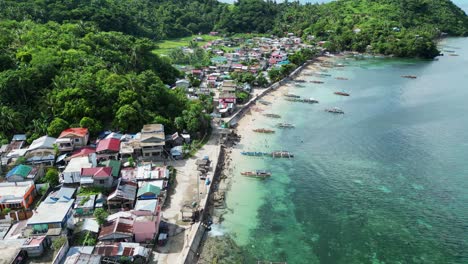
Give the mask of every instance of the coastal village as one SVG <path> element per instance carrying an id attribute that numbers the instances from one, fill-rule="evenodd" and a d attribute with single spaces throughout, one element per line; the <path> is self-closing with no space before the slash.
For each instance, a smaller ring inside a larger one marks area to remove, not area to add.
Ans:
<path id="1" fill-rule="evenodd" d="M 28 137 L 24 134 L 14 135 L 10 142 L 0 148 L 1 161 L 0 204 L 0 253 L 5 263 L 194 263 L 198 254 L 198 248 L 214 220 L 210 214 L 208 205 L 223 204 L 223 194 L 210 195 L 217 186 L 216 182 L 223 162 L 222 147 L 236 136 L 230 128 L 245 111 L 257 103 L 268 105 L 268 101 L 257 100 L 280 84 L 271 81 L 268 72 L 291 64 L 290 56 L 304 49 L 309 49 L 321 54 L 325 52 L 319 46 L 304 44 L 302 39 L 291 33 L 286 37 L 220 38 L 203 44 L 203 49 L 211 54 L 211 65 L 207 67 L 178 66 L 185 74 L 186 78 L 178 80 L 170 89 L 181 88 L 186 91 L 187 97 L 195 99 L 202 95 L 213 95 L 212 133 L 198 142 L 191 154 L 186 148 L 195 142 L 195 136 L 182 131 L 168 133 L 162 124 L 145 124 L 137 134 L 128 134 L 123 131 L 103 131 L 94 138 L 86 127 L 71 127 L 63 130 L 57 138 L 43 135 L 28 144 Z M 239 74 L 251 74 L 258 79 L 250 83 L 241 82 L 231 77 Z M 247 153 L 243 155 L 266 155 L 291 158 L 293 154 L 287 152 Z M 270 175 L 265 170 L 244 175 L 265 177 Z M 279 128 L 291 128 L 291 124 L 282 123 Z M 185 47 L 183 53 L 194 52 L 191 48 Z M 293 95 L 284 96 L 290 99 L 301 100 Z M 194 37 L 193 41 L 203 41 L 201 37 Z M 266 79 L 267 83 L 259 84 L 259 79 Z M 310 99 L 305 99 L 301 102 L 311 103 Z M 282 78 L 295 73 L 287 72 Z M 218 32 L 211 32 L 211 36 L 217 36 Z M 300 85 L 300 79 L 295 84 Z"/>

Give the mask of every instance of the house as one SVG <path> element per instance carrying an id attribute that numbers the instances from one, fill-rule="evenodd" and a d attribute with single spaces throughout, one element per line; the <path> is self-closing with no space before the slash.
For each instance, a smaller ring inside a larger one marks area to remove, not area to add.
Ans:
<path id="1" fill-rule="evenodd" d="M 0 240 L 0 263 L 11 264 L 19 264 L 24 263 L 27 257 L 27 255 L 26 251 L 22 250 L 22 247 L 26 240 L 27 239 L 9 239 L 7 240 Z"/>
<path id="2" fill-rule="evenodd" d="M 76 201 L 74 207 L 74 214 L 79 216 L 86 215 L 92 215 L 94 212 L 95 207 L 96 195 L 86 195 L 84 196 L 77 196 Z"/>
<path id="3" fill-rule="evenodd" d="M 171 148 L 170 152 L 173 159 L 174 159 L 178 160 L 183 159 L 183 147 L 181 146 L 177 146 L 172 148 Z"/>
<path id="4" fill-rule="evenodd" d="M 27 163 L 34 164 L 42 164 L 53 165 L 55 158 L 55 151 L 54 146 L 56 138 L 44 136 L 33 141 L 26 151 L 25 156 Z"/>
<path id="5" fill-rule="evenodd" d="M 34 237 L 31 237 L 26 240 L 23 244 L 21 248 L 23 250 L 27 252 L 28 257 L 37 257 L 41 256 L 44 252 L 48 248 L 50 247 L 52 243 L 50 239 L 46 236 L 38 236 Z"/>
<path id="6" fill-rule="evenodd" d="M 143 126 L 139 140 L 142 153 L 144 159 L 151 159 L 155 157 L 162 157 L 163 155 L 165 143 L 165 139 L 164 126 L 161 124 L 148 124 Z"/>
<path id="7" fill-rule="evenodd" d="M 167 181 L 156 180 L 158 181 L 139 182 L 139 188 L 137 194 L 137 199 L 141 200 L 154 199 L 158 199 L 161 195 L 161 197 L 165 195 L 165 192 L 162 190 L 166 188 Z"/>
<path id="8" fill-rule="evenodd" d="M 76 150 L 73 152 L 72 152 L 70 156 L 65 159 L 68 161 L 69 161 L 74 158 L 83 157 L 88 157 L 92 155 L 94 153 L 96 153 L 96 149 L 93 147 L 87 146 Z"/>
<path id="9" fill-rule="evenodd" d="M 26 142 L 27 137 L 26 136 L 25 134 L 15 134 L 12 139 L 7 150 L 7 152 L 18 149 L 21 149 L 24 145 Z"/>
<path id="10" fill-rule="evenodd" d="M 110 167 L 94 167 L 92 168 L 82 168 L 81 170 L 80 183 L 82 186 L 95 186 L 105 188 L 111 188 L 113 183 L 114 178 L 112 176 L 112 168 Z"/>
<path id="11" fill-rule="evenodd" d="M 120 179 L 119 178 L 116 190 L 108 196 L 107 201 L 109 208 L 133 208 L 136 199 L 137 187 L 138 187 L 137 183 Z"/>
<path id="12" fill-rule="evenodd" d="M 62 173 L 63 181 L 63 183 L 67 184 L 80 183 L 81 171 L 84 168 L 90 168 L 92 167 L 92 163 L 90 162 L 90 158 L 87 156 L 83 156 L 85 157 L 80 157 L 72 158 L 65 169 Z"/>
<path id="13" fill-rule="evenodd" d="M 120 261 L 121 257 L 125 257 L 129 258 L 130 263 L 140 264 L 147 263 L 148 260 L 151 254 L 151 249 L 142 246 L 138 243 L 119 242 L 121 243 L 100 243 L 96 245 L 94 249 L 93 254 L 102 256 L 108 258 L 114 258 Z"/>
<path id="14" fill-rule="evenodd" d="M 155 167 L 151 164 L 145 164 L 137 167 L 137 171 L 136 178 L 137 181 L 151 180 L 162 179 L 168 179 L 169 177 L 169 170 L 166 166 L 160 167 Z"/>
<path id="15" fill-rule="evenodd" d="M 101 162 L 97 165 L 100 167 L 111 167 L 112 169 L 112 170 L 111 174 L 114 179 L 117 179 L 120 175 L 121 162 L 117 160 L 106 160 Z"/>
<path id="16" fill-rule="evenodd" d="M 27 177 L 30 173 L 32 171 L 32 167 L 30 166 L 19 164 L 21 165 L 18 165 L 9 171 L 6 175 L 6 177 L 7 181 L 12 182 L 14 182 L 25 181 Z"/>
<path id="17" fill-rule="evenodd" d="M 99 255 L 97 255 L 82 253 L 78 252 L 66 257 L 66 258 L 63 264 L 100 264 L 101 262 L 101 258 L 103 258 Z"/>
<path id="18" fill-rule="evenodd" d="M 72 212 L 72 207 L 75 201 L 72 198 L 76 190 L 75 188 L 62 187 L 57 193 L 52 193 L 36 208 L 32 217 L 27 220 L 27 229 L 29 229 L 32 234 L 46 234 L 50 236 L 54 236 L 61 235 L 63 230 L 68 227 L 73 227 L 74 224 Z"/>
<path id="19" fill-rule="evenodd" d="M 181 79 L 181 80 L 176 81 L 176 86 L 177 88 L 188 89 L 190 86 L 190 81 L 189 81 L 185 79 Z"/>
<path id="20" fill-rule="evenodd" d="M 117 217 L 117 218 L 107 222 L 101 226 L 101 230 L 98 237 L 98 241 L 133 241 L 133 224 L 134 220 L 130 218 L 121 217 Z"/>
<path id="21" fill-rule="evenodd" d="M 87 128 L 69 128 L 65 130 L 64 130 L 59 136 L 56 142 L 58 146 L 59 151 L 66 152 L 72 151 L 74 148 L 86 146 L 88 144 L 89 136 L 89 132 Z"/>
<path id="22" fill-rule="evenodd" d="M 120 150 L 120 143 L 121 145 L 120 139 L 112 138 L 105 138 L 107 139 L 100 140 L 98 144 L 96 150 L 98 160 L 99 159 L 108 159 L 113 158 L 111 159 L 117 160 L 118 155 Z"/>
<path id="23" fill-rule="evenodd" d="M 0 184 L 0 209 L 2 210 L 6 208 L 17 209 L 28 209 L 32 204 L 36 195 L 36 191 L 34 183 L 31 181 L 27 181 L 25 182 L 19 182 L 9 183 L 5 182 Z"/>

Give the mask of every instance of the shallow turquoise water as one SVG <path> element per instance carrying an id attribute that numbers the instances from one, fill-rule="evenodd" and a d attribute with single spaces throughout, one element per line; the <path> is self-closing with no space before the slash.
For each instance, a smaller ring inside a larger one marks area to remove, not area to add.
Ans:
<path id="1" fill-rule="evenodd" d="M 296 129 L 279 131 L 273 136 L 262 135 L 244 139 L 241 146 L 234 151 L 233 160 L 236 165 L 232 188 L 227 196 L 227 204 L 232 213 L 225 215 L 224 228 L 244 250 L 249 264 L 256 260 L 286 261 L 290 264 L 303 263 L 468 263 L 468 39 L 451 39 L 444 42 L 442 48 L 453 50 L 461 56 L 444 56 L 435 61 L 401 60 L 391 59 L 343 60 L 347 67 L 329 70 L 333 77 L 324 78 L 325 85 L 309 84 L 304 88 L 294 88 L 291 92 L 321 100 L 319 105 L 296 104 L 277 99 L 271 112 L 282 113 L 283 119 L 296 125 Z M 241 150 L 274 150 L 285 149 L 295 152 L 297 158 L 290 160 L 249 158 L 238 155 Z M 267 181 L 258 181 L 237 176 L 238 172 L 257 168 L 270 169 L 274 175 Z M 324 113 L 324 107 L 341 107 L 347 114 L 339 116 Z M 258 120 L 256 126 L 273 127 L 277 120 Z M 340 97 L 332 93 L 343 89 L 351 93 L 351 97 Z M 404 74 L 417 75 L 415 80 L 400 78 Z M 335 80 L 337 76 L 349 77 L 349 81 Z"/>

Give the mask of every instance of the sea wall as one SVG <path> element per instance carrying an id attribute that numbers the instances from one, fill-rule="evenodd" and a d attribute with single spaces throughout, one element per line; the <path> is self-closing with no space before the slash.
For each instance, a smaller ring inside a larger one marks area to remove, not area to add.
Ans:
<path id="1" fill-rule="evenodd" d="M 194 263 L 198 257 L 198 250 L 201 243 L 206 232 L 206 228 L 203 224 L 205 219 L 207 219 L 208 213 L 207 206 L 210 200 L 213 191 L 216 187 L 215 183 L 220 174 L 222 168 L 221 162 L 224 158 L 224 151 L 220 145 L 218 145 L 217 154 L 217 159 L 212 163 L 217 165 L 215 167 L 212 174 L 209 172 L 207 176 L 212 180 L 206 196 L 201 200 L 200 204 L 200 208 L 204 209 L 199 221 L 192 225 L 190 233 L 189 241 L 186 247 L 184 247 L 181 253 L 180 258 L 178 263 L 189 264 Z"/>

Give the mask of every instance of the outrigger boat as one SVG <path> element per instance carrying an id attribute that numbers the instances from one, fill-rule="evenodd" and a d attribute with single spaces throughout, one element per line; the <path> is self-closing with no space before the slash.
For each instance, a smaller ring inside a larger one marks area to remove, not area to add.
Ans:
<path id="1" fill-rule="evenodd" d="M 293 94 L 289 93 L 284 94 L 285 97 L 292 98 L 300 98 L 300 96 L 298 95 Z"/>
<path id="2" fill-rule="evenodd" d="M 272 118 L 281 118 L 281 116 L 277 114 L 276 114 L 266 113 L 268 114 L 264 114 L 264 116 Z"/>
<path id="3" fill-rule="evenodd" d="M 297 102 L 308 103 L 312 104 L 317 103 L 319 103 L 319 101 L 313 98 L 285 98 L 286 101 Z"/>
<path id="4" fill-rule="evenodd" d="M 273 174 L 269 171 L 263 170 L 257 170 L 255 171 L 251 171 L 241 172 L 241 175 L 254 178 L 259 178 L 264 179 L 271 176 Z"/>
<path id="5" fill-rule="evenodd" d="M 341 80 L 350 80 L 348 78 L 342 77 L 337 77 L 334 79 Z"/>
<path id="6" fill-rule="evenodd" d="M 304 83 L 307 81 L 300 79 L 294 81 L 297 83 Z"/>
<path id="7" fill-rule="evenodd" d="M 253 129 L 254 132 L 260 133 L 271 134 L 276 132 L 273 130 L 261 128 L 257 129 Z"/>
<path id="8" fill-rule="evenodd" d="M 322 84 L 325 82 L 321 81 L 313 80 L 308 82 L 310 82 L 311 83 Z"/>
<path id="9" fill-rule="evenodd" d="M 323 73 L 317 73 L 315 74 L 319 76 L 330 77 L 331 75 L 332 74 Z"/>
<path id="10" fill-rule="evenodd" d="M 402 75 L 401 77 L 403 78 L 416 79 L 417 77 L 418 76 L 410 75 Z"/>
<path id="11" fill-rule="evenodd" d="M 326 112 L 338 114 L 344 114 L 344 111 L 339 108 L 335 107 L 331 108 L 325 109 Z"/>
<path id="12" fill-rule="evenodd" d="M 293 154 L 287 151 L 274 151 L 276 152 L 272 152 L 271 155 L 274 158 L 293 158 L 294 156 Z"/>
<path id="13" fill-rule="evenodd" d="M 270 155 L 268 153 L 260 152 L 246 152 L 245 151 L 241 152 L 242 155 L 249 156 L 266 156 Z"/>
<path id="14" fill-rule="evenodd" d="M 345 92 L 334 92 L 334 94 L 344 96 L 350 96 L 350 94 Z"/>
<path id="15" fill-rule="evenodd" d="M 280 128 L 294 128 L 295 126 L 293 124 L 287 123 L 279 123 L 277 126 Z"/>
<path id="16" fill-rule="evenodd" d="M 258 100 L 259 103 L 265 105 L 271 105 L 271 102 L 270 102 L 263 100 Z"/>

